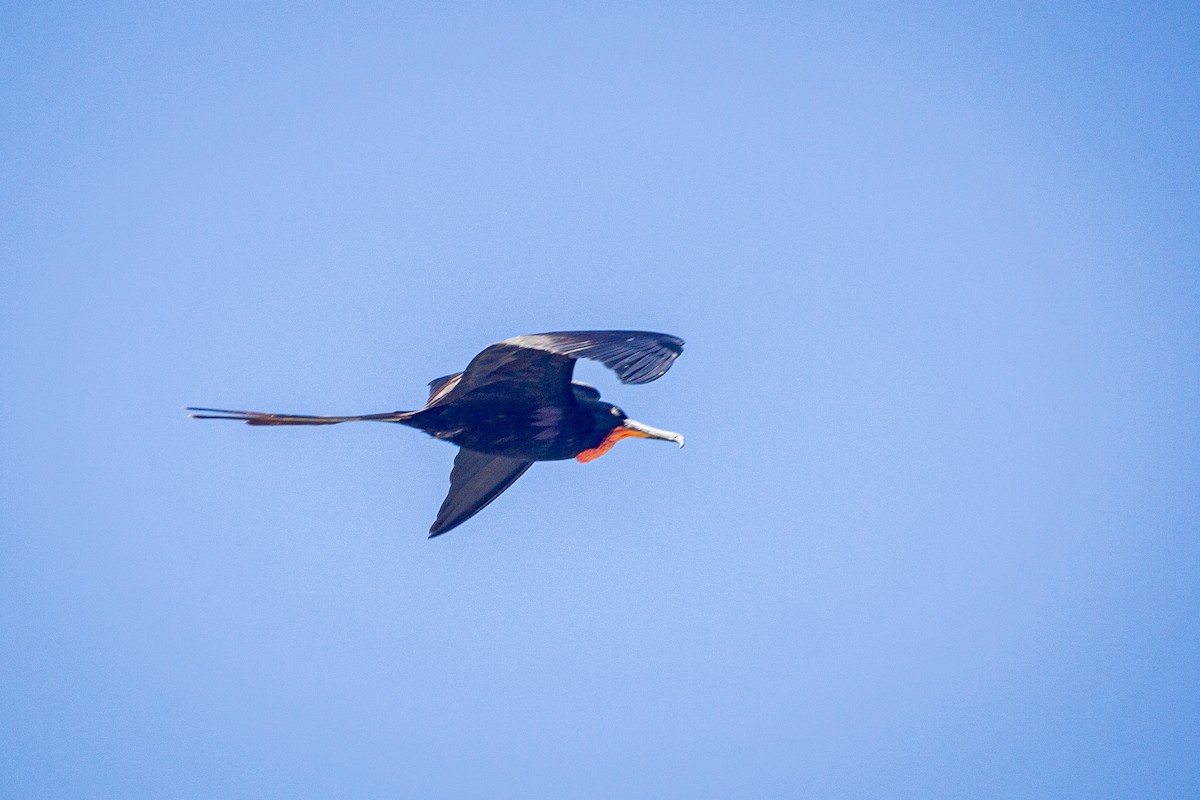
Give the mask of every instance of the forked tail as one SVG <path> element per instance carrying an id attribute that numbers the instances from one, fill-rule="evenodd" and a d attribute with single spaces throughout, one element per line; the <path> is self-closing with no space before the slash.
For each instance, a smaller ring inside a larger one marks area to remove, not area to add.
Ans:
<path id="1" fill-rule="evenodd" d="M 354 421 L 406 422 L 418 412 L 412 411 L 401 411 L 355 416 L 314 416 L 270 413 L 208 408 L 188 407 L 191 417 L 197 419 L 218 419 L 238 421 L 257 426 L 312 425 L 328 425 Z"/>

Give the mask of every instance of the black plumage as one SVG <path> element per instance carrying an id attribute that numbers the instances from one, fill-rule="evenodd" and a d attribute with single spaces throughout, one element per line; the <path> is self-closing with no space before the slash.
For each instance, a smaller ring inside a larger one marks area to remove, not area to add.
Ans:
<path id="1" fill-rule="evenodd" d="M 451 474 L 451 489 L 429 533 L 436 536 L 466 521 L 502 493 L 536 461 L 570 459 L 588 461 L 606 453 L 618 440 L 629 436 L 670 440 L 683 445 L 683 436 L 636 423 L 615 406 L 601 401 L 597 389 L 571 380 L 576 358 L 597 360 L 615 372 L 623 383 L 640 384 L 660 378 L 682 352 L 683 340 L 666 334 L 637 331 L 585 331 L 545 333 L 514 337 L 483 349 L 462 372 L 432 380 L 428 402 L 418 410 L 343 417 L 291 415 L 190 407 L 195 418 L 235 420 L 258 426 L 325 425 L 354 421 L 392 422 L 416 428 L 461 447 Z"/>

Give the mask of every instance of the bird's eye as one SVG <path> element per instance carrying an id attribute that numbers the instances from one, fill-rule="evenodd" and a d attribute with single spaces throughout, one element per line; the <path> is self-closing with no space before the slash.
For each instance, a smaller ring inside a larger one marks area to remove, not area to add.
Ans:
<path id="1" fill-rule="evenodd" d="M 620 410 L 616 408 L 612 408 L 611 411 L 612 415 L 616 416 L 620 416 Z"/>

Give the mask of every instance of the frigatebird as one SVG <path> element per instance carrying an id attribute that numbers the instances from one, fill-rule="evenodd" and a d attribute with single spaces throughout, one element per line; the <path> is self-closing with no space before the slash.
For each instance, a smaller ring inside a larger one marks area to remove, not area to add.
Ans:
<path id="1" fill-rule="evenodd" d="M 600 392 L 592 386 L 572 380 L 575 361 L 580 358 L 596 360 L 614 371 L 623 384 L 644 384 L 662 377 L 681 353 L 684 341 L 669 334 L 639 331 L 580 331 L 544 333 L 514 337 L 490 346 L 475 356 L 464 371 L 430 381 L 427 403 L 421 409 L 354 416 L 314 416 L 189 407 L 194 418 L 236 420 L 255 426 L 326 425 L 360 421 L 391 422 L 415 428 L 460 447 L 450 475 L 451 487 L 429 532 L 430 538 L 443 534 L 468 520 L 504 492 L 536 461 L 575 459 L 585 463 L 606 454 L 621 438 L 636 437 L 672 441 L 683 447 L 684 436 L 635 422 L 616 406 L 600 400 Z"/>

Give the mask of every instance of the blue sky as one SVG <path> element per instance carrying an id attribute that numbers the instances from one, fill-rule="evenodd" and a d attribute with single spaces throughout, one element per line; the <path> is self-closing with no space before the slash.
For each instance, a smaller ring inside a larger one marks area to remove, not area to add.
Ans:
<path id="1" fill-rule="evenodd" d="M 1200 791 L 1200 499 L 1200 16 L 1190 4 L 830 6 L 597 5 L 37 4 L 0 8 L 0 410 L 0 794 L 10 797 L 1195 797 Z M 398 426 L 268 430 L 186 420 L 183 405 L 358 414 L 419 406 L 427 380 L 461 369 L 482 346 L 519 333 L 586 328 L 662 329 L 689 342 L 669 376 L 645 387 L 623 386 L 597 366 L 578 371 L 636 419 L 686 434 L 688 448 L 631 440 L 596 462 L 540 464 L 476 519 L 434 542 L 423 536 L 446 490 L 453 449 Z"/>

